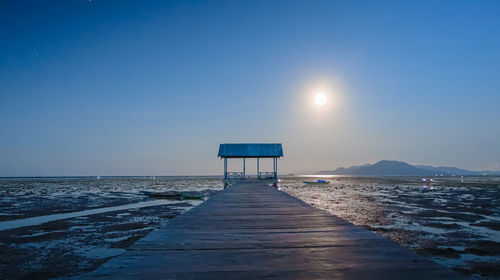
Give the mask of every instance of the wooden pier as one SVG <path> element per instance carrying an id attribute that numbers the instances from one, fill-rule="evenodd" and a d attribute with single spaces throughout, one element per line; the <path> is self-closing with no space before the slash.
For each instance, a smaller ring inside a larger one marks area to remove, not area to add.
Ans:
<path id="1" fill-rule="evenodd" d="M 422 257 L 396 243 L 330 214 L 313 207 L 300 200 L 258 181 L 252 182 L 247 181 L 235 184 L 215 195 L 200 205 L 173 219 L 160 229 L 153 232 L 130 247 L 127 252 L 107 262 L 93 272 L 79 276 L 78 279 L 255 279 L 259 278 L 286 279 L 456 279 L 462 277 L 452 271 Z"/>

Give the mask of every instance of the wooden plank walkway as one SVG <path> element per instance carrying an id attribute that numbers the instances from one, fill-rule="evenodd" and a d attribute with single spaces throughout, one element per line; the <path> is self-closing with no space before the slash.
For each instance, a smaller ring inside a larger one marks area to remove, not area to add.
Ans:
<path id="1" fill-rule="evenodd" d="M 204 203 L 173 219 L 160 229 L 153 232 L 130 247 L 127 252 L 107 262 L 93 272 L 79 276 L 79 279 L 111 278 L 116 279 L 250 279 L 261 278 L 284 279 L 456 279 L 461 277 L 457 274 L 420 256 L 396 243 L 311 206 L 300 200 L 260 182 L 246 182 L 236 184 L 213 196 Z"/>

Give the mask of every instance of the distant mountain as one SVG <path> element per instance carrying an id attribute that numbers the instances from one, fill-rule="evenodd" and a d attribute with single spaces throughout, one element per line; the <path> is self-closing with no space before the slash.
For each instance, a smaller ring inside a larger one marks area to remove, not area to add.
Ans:
<path id="1" fill-rule="evenodd" d="M 405 162 L 397 161 L 382 160 L 374 164 L 369 164 L 349 167 L 347 168 L 341 167 L 334 170 L 323 170 L 314 174 L 319 175 L 344 175 L 379 176 L 429 176 L 437 174 L 446 176 L 453 175 L 499 175 L 499 172 L 483 171 L 473 171 L 452 167 L 436 167 L 424 165 L 411 165 Z"/>

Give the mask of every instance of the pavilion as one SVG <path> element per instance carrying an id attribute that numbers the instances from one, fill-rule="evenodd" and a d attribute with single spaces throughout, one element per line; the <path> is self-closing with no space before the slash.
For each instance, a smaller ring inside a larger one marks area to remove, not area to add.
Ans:
<path id="1" fill-rule="evenodd" d="M 219 148 L 218 157 L 224 159 L 224 184 L 225 188 L 229 184 L 237 181 L 249 179 L 250 177 L 246 175 L 246 158 L 257 158 L 257 176 L 251 179 L 263 180 L 274 185 L 277 185 L 278 177 L 278 169 L 277 167 L 278 159 L 283 156 L 282 144 L 278 143 L 227 143 L 225 144 L 220 144 Z M 227 162 L 228 158 L 238 158 L 243 159 L 243 168 L 242 172 L 227 172 Z M 259 163 L 261 158 L 273 158 L 273 172 L 261 172 L 260 170 Z"/>

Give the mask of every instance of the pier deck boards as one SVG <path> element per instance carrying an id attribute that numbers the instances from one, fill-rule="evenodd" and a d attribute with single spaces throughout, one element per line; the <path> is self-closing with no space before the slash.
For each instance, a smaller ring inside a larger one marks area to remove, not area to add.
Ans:
<path id="1" fill-rule="evenodd" d="M 81 279 L 111 278 L 120 279 L 241 279 L 269 278 L 278 279 L 458 279 L 459 275 L 420 256 L 396 243 L 311 206 L 300 200 L 260 182 L 247 182 L 236 184 L 215 195 L 202 204 L 173 219 L 160 229 L 153 232 L 130 247 L 127 252 L 107 262 L 93 272 L 77 277 Z"/>

